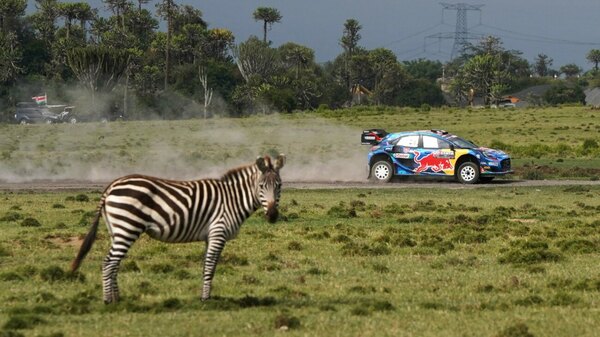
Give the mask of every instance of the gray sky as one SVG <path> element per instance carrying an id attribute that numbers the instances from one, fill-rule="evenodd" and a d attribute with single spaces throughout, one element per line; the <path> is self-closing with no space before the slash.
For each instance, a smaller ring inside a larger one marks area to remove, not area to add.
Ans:
<path id="1" fill-rule="evenodd" d="M 252 13 L 258 6 L 278 8 L 283 17 L 281 22 L 273 26 L 268 36 L 275 46 L 290 41 L 304 45 L 315 50 L 317 61 L 322 62 L 334 59 L 342 50 L 338 42 L 342 34 L 344 22 L 350 18 L 357 19 L 362 26 L 360 45 L 368 49 L 383 47 L 393 50 L 401 61 L 420 58 L 448 60 L 452 49 L 453 40 L 440 40 L 426 36 L 441 33 L 454 33 L 457 11 L 443 10 L 440 1 L 426 0 L 247 0 L 174 0 L 178 4 L 190 4 L 201 10 L 210 28 L 226 28 L 232 30 L 238 43 L 244 41 L 251 35 L 262 36 L 262 24 L 253 20 Z M 483 4 L 481 12 L 469 11 L 467 17 L 470 32 L 501 37 L 506 49 L 520 50 L 528 61 L 532 62 L 537 54 L 543 53 L 554 59 L 553 68 L 557 69 L 561 66 L 570 63 L 575 63 L 587 71 L 593 66 L 585 60 L 585 55 L 591 49 L 600 49 L 600 0 L 506 0 L 456 1 L 446 0 L 447 3 Z M 99 9 L 104 9 L 101 0 L 92 0 L 90 4 Z M 156 0 L 144 6 L 154 12 Z"/>

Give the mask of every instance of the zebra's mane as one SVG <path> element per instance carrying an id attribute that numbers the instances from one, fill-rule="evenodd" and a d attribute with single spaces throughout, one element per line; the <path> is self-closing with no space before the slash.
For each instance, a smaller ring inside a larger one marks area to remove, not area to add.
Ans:
<path id="1" fill-rule="evenodd" d="M 244 172 L 257 170 L 257 168 L 255 164 L 249 164 L 251 165 L 246 165 L 231 169 L 224 174 L 221 178 L 220 180 L 223 181 L 227 181 L 240 175 L 240 173 Z"/>

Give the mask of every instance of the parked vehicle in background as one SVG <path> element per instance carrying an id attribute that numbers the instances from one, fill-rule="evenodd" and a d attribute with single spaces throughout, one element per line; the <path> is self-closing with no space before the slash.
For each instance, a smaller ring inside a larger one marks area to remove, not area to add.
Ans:
<path id="1" fill-rule="evenodd" d="M 77 123 L 77 118 L 73 112 L 74 107 L 65 105 L 40 105 L 34 102 L 20 102 L 17 103 L 14 117 L 17 123 L 21 124 L 42 123 L 50 124 L 53 123 L 61 123 L 65 122 L 72 123 Z"/>
<path id="2" fill-rule="evenodd" d="M 361 136 L 361 144 L 372 145 L 368 155 L 368 178 L 377 182 L 388 182 L 395 176 L 406 176 L 421 175 L 447 177 L 452 177 L 464 184 L 473 184 L 479 182 L 490 182 L 494 177 L 512 173 L 510 156 L 500 150 L 480 147 L 471 142 L 442 130 L 415 131 L 392 133 L 388 133 L 380 129 L 364 130 Z"/>

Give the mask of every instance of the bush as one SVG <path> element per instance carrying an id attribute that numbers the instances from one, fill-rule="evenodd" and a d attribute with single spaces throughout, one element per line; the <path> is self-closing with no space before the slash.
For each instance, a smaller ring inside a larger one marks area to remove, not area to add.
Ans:
<path id="1" fill-rule="evenodd" d="M 568 85 L 563 82 L 557 84 L 552 86 L 544 93 L 543 98 L 547 103 L 555 106 L 560 104 L 573 103 L 578 103 L 585 104 L 585 94 L 582 88 L 578 85 Z"/>
<path id="2" fill-rule="evenodd" d="M 38 220 L 34 218 L 29 217 L 22 220 L 24 221 L 21 222 L 21 226 L 26 227 L 40 227 L 41 225 L 41 224 Z"/>

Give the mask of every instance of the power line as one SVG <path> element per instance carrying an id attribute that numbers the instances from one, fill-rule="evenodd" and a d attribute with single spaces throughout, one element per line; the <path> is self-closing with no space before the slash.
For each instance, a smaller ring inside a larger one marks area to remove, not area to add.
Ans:
<path id="1" fill-rule="evenodd" d="M 511 34 L 517 35 L 519 37 L 511 37 L 514 39 L 519 39 L 524 41 L 535 42 L 552 43 L 556 43 L 572 45 L 579 45 L 596 46 L 600 45 L 600 43 L 592 42 L 581 41 L 562 39 L 548 37 L 537 35 L 518 32 L 489 25 L 483 23 L 478 26 L 486 27 L 495 30 L 500 31 Z"/>

